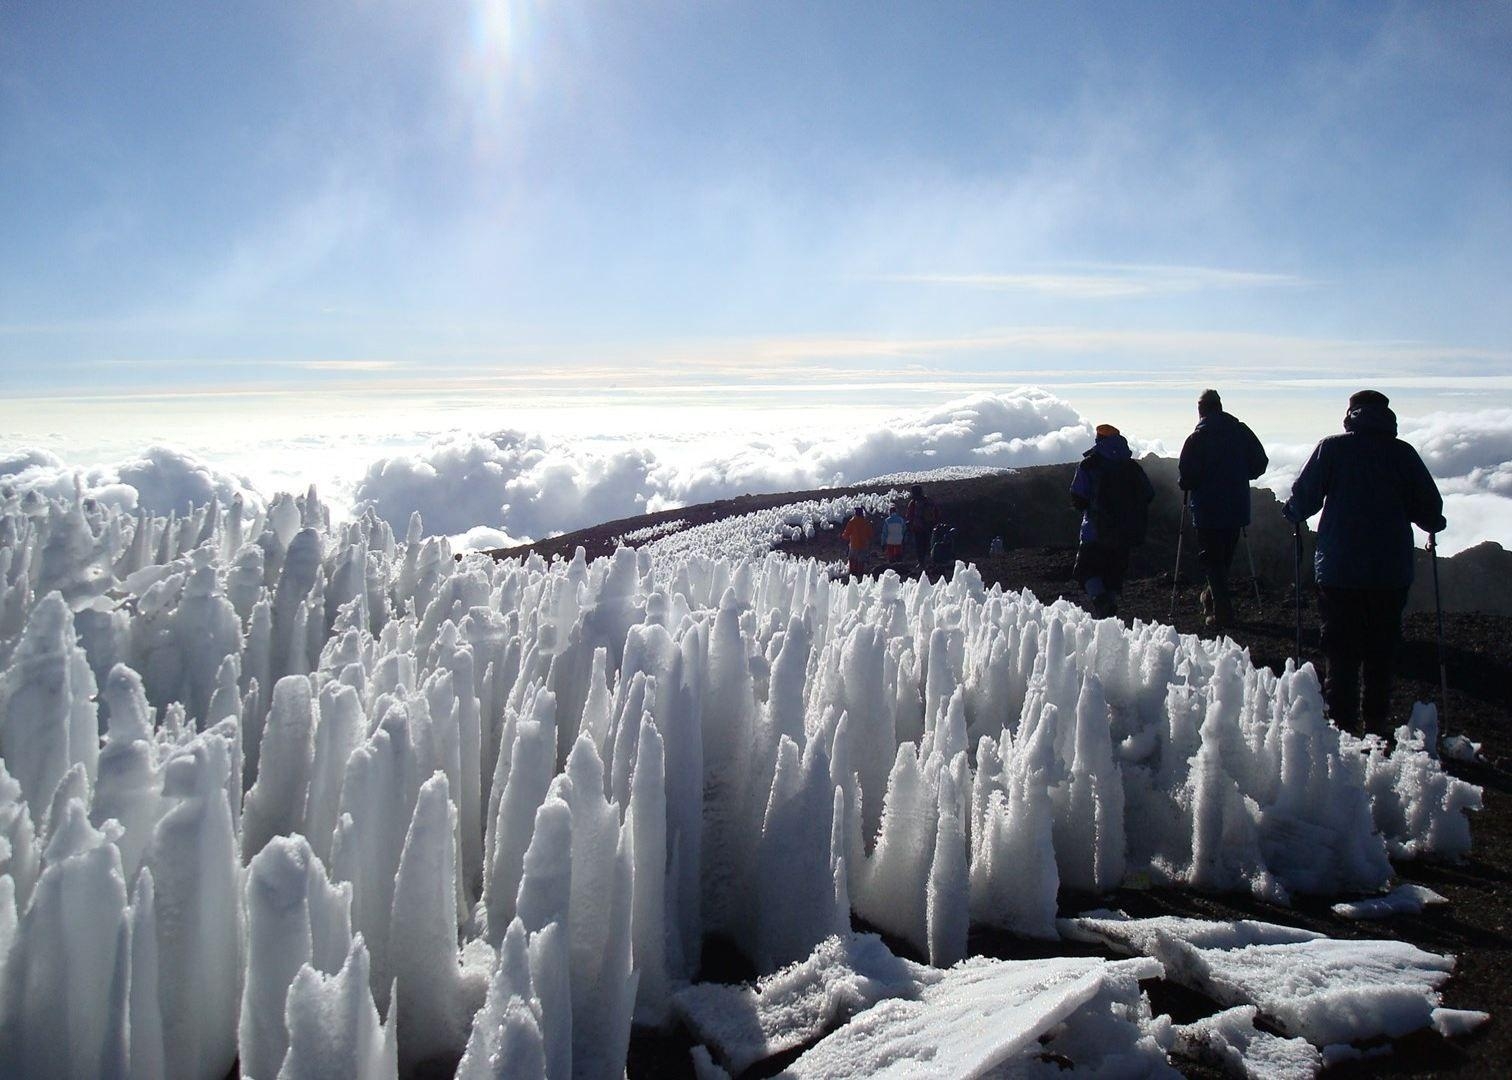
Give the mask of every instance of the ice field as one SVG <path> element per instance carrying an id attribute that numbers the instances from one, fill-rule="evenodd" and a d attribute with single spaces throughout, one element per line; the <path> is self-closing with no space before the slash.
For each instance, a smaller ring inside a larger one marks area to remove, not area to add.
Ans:
<path id="1" fill-rule="evenodd" d="M 632 1027 L 688 1026 L 699 1076 L 721 1076 L 807 1045 L 783 1075 L 1163 1076 L 1178 1045 L 1256 1076 L 1306 1076 L 1367 1040 L 1431 1026 L 1453 1034 L 1485 1018 L 1438 1007 L 1454 960 L 1395 942 L 1337 941 L 1269 924 L 1125 919 L 1113 913 L 1057 921 L 1057 890 L 1106 893 L 1130 876 L 1287 903 L 1292 896 L 1388 893 L 1392 859 L 1451 858 L 1467 852 L 1480 790 L 1445 773 L 1435 758 L 1432 707 L 1421 706 L 1390 755 L 1329 725 L 1311 666 L 1274 675 L 1235 646 L 987 588 L 963 565 L 948 582 L 833 579 L 827 565 L 770 554 L 773 539 L 834 524 L 856 500 L 805 503 L 689 529 L 677 522 L 623 540 L 645 544 L 594 562 L 461 558 L 414 522 L 402 540 L 374 516 L 336 525 L 313 491 L 254 511 L 213 503 L 180 520 L 134 516 L 85 500 L 5 495 L 0 520 L 0 1076 L 224 1078 L 234 1065 L 255 1078 L 402 1077 L 424 1062 L 457 1062 L 460 1077 L 621 1077 Z M 973 925 L 1036 938 L 1094 940 L 1129 958 L 1006 962 L 965 955 Z M 691 984 L 707 934 L 726 936 L 765 974 L 754 987 Z M 1138 982 L 1163 974 L 1229 1007 L 1192 1026 L 1154 1014 Z M 852 914 L 914 951 L 914 961 L 852 927 Z M 1410 891 L 1385 902 L 1390 911 L 1433 899 Z"/>

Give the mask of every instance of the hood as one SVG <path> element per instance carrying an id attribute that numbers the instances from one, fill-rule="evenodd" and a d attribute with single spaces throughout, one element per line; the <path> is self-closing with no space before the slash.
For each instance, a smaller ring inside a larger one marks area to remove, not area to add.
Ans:
<path id="1" fill-rule="evenodd" d="M 1345 432 L 1358 433 L 1377 433 L 1395 437 L 1397 433 L 1397 419 L 1394 412 L 1388 406 L 1376 404 L 1363 404 L 1349 409 L 1344 419 L 1343 425 Z"/>
<path id="2" fill-rule="evenodd" d="M 1087 451 L 1088 455 L 1094 454 L 1112 460 L 1124 460 L 1132 457 L 1132 452 L 1125 437 L 1121 434 L 1097 436 L 1093 449 Z"/>
<path id="3" fill-rule="evenodd" d="M 1237 422 L 1234 417 L 1221 410 L 1200 418 L 1195 427 L 1199 431 L 1233 425 Z"/>

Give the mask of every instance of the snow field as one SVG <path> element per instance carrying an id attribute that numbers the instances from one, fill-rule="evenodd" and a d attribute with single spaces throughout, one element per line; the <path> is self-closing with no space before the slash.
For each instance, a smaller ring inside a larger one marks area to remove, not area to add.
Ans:
<path id="1" fill-rule="evenodd" d="M 1164 626 L 1095 621 L 1074 606 L 987 588 L 963 565 L 949 582 L 831 581 L 823 565 L 761 553 L 783 529 L 809 529 L 894 493 L 796 505 L 683 531 L 597 561 L 454 559 L 445 539 L 424 539 L 416 518 L 403 541 L 372 515 L 336 528 L 314 492 L 253 511 L 214 504 L 183 519 L 132 518 L 82 499 L 6 498 L 0 516 L 0 1075 L 223 1077 L 238 1059 L 249 1077 L 392 1076 L 427 1060 L 460 1060 L 463 1076 L 620 1077 L 632 1023 L 668 1023 L 710 932 L 723 933 L 767 972 L 805 959 L 861 916 L 942 968 L 962 960 L 970 925 L 1053 939 L 1058 888 L 1104 892 L 1128 874 L 1285 901 L 1289 894 L 1377 891 L 1390 881 L 1389 855 L 1451 857 L 1465 852 L 1479 790 L 1448 776 L 1420 746 L 1366 747 L 1328 725 L 1312 668 L 1272 675 L 1231 644 L 1183 637 Z M 1124 1024 L 1104 1045 L 1164 1061 L 1133 967 L 1067 959 L 1030 974 L 971 960 L 910 996 L 867 1010 L 903 1072 L 944 1031 L 962 1074 L 1008 1062 L 1055 1026 Z M 850 1024 L 813 1047 L 859 1063 Z M 1214 985 L 1249 985 L 1202 954 Z M 834 1075 L 821 1054 L 794 1075 Z"/>

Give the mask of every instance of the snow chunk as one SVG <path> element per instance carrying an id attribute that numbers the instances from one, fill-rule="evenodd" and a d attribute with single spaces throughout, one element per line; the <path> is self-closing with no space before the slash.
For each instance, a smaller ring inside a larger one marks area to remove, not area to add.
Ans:
<path id="1" fill-rule="evenodd" d="M 1352 902 L 1343 902 L 1332 905 L 1332 911 L 1341 917 L 1353 919 L 1377 919 L 1399 914 L 1418 914 L 1428 905 L 1443 904 L 1448 902 L 1446 898 L 1426 886 L 1408 883 L 1400 886 L 1385 896 L 1365 899 Z"/>
<path id="2" fill-rule="evenodd" d="M 827 938 L 806 958 L 758 980 L 754 987 L 702 983 L 682 989 L 674 996 L 674 1009 L 700 1041 L 710 1046 L 730 1074 L 739 1074 L 760 1060 L 805 1044 L 832 1026 L 883 1000 L 896 997 L 917 998 L 923 987 L 943 980 L 944 972 L 894 956 L 875 934 L 854 934 Z"/>
<path id="3" fill-rule="evenodd" d="M 1225 1069 L 1229 1074 L 1259 1080 L 1311 1080 L 1323 1067 L 1323 1055 L 1303 1038 L 1284 1038 L 1260 1031 L 1253 1025 L 1258 1009 L 1253 1006 L 1236 1006 L 1188 1025 L 1178 1026 L 1174 1029 L 1178 1048 L 1198 1059 Z"/>
<path id="4" fill-rule="evenodd" d="M 1441 999 L 1438 991 L 1455 967 L 1451 957 L 1429 953 L 1404 942 L 1381 940 L 1347 941 L 1328 939 L 1283 944 L 1253 945 L 1227 950 L 1201 948 L 1166 936 L 1155 949 L 1171 978 L 1226 1005 L 1254 1004 L 1283 1031 L 1306 1038 L 1315 1045 L 1361 1041 L 1383 1035 L 1395 1038 L 1429 1025 Z"/>
<path id="5" fill-rule="evenodd" d="M 1039 1040 L 1086 1006 L 1139 998 L 1137 979 L 1158 977 L 1161 965 L 1147 959 L 1115 962 L 1065 957 L 1013 963 L 974 957 L 948 970 L 944 979 L 923 990 L 918 999 L 891 999 L 876 1005 L 815 1045 L 780 1075 L 797 1080 L 804 1077 L 975 1076 L 1039 1053 Z M 1134 1075 L 1164 1066 L 1164 1052 L 1151 1039 L 1142 1050 L 1155 1058 Z M 1106 1056 L 1112 1048 L 1100 1044 L 1092 1049 Z M 1142 1040 L 1144 1031 L 1131 1023 L 1129 1027 Z"/>
<path id="6" fill-rule="evenodd" d="M 1476 1010 L 1463 1010 L 1439 1007 L 1432 1011 L 1432 1025 L 1439 1034 L 1447 1038 L 1463 1035 L 1477 1029 L 1491 1018 L 1487 1012 Z"/>
<path id="7" fill-rule="evenodd" d="M 1057 919 L 1056 924 L 1061 936 L 1070 940 L 1103 945 L 1126 955 L 1160 956 L 1161 941 L 1169 939 L 1185 942 L 1202 949 L 1233 949 L 1245 946 L 1296 943 L 1325 939 L 1327 935 L 1299 928 L 1253 920 L 1225 922 L 1173 916 L 1132 919 L 1120 912 L 1098 910 L 1073 918 Z"/>

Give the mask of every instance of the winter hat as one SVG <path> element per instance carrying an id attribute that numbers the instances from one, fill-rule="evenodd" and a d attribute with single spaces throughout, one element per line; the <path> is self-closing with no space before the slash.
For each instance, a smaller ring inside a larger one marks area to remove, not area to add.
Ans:
<path id="1" fill-rule="evenodd" d="M 1375 406 L 1386 407 L 1390 405 L 1387 396 L 1378 391 L 1368 390 L 1357 391 L 1349 397 L 1349 409 L 1366 406 Z"/>
<path id="2" fill-rule="evenodd" d="M 1203 416 L 1222 411 L 1222 403 L 1219 393 L 1213 389 L 1206 389 L 1200 396 L 1197 403 L 1199 414 Z"/>
<path id="3" fill-rule="evenodd" d="M 1096 425 L 1095 434 L 1098 438 L 1120 435 L 1119 429 L 1113 425 L 1104 423 Z"/>

